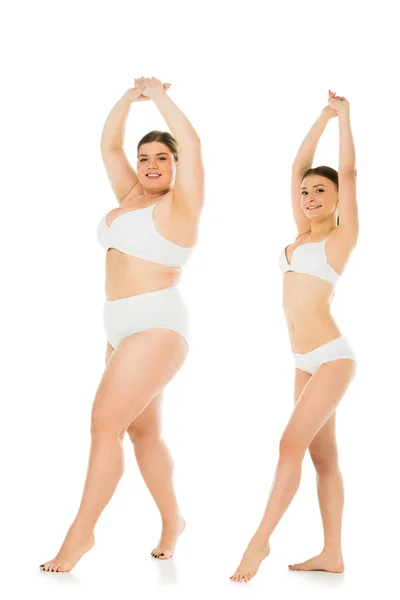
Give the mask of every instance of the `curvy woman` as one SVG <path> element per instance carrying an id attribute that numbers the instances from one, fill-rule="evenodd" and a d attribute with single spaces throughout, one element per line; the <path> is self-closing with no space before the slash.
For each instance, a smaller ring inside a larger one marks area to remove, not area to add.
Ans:
<path id="1" fill-rule="evenodd" d="M 165 92 L 170 87 L 155 78 L 135 78 L 135 86 L 127 91 L 112 109 L 105 122 L 101 142 L 101 153 L 109 180 L 119 204 L 102 219 L 97 228 L 98 239 L 106 252 L 106 297 L 104 307 L 104 324 L 107 337 L 106 366 L 94 399 L 91 422 L 91 446 L 87 476 L 79 509 L 57 556 L 40 567 L 46 571 L 70 571 L 78 561 L 94 544 L 94 528 L 103 510 L 110 500 L 123 473 L 124 465 L 122 442 L 126 432 L 132 441 L 139 468 L 161 514 L 162 530 L 159 542 L 151 555 L 162 560 L 169 559 L 173 554 L 177 538 L 185 528 L 185 522 L 179 510 L 173 487 L 173 461 L 161 434 L 161 412 L 164 388 L 182 366 L 187 355 L 190 341 L 188 312 L 178 286 L 182 268 L 187 261 L 197 241 L 199 220 L 203 204 L 204 179 L 200 139 L 188 120 Z M 123 149 L 125 124 L 131 103 L 152 99 L 172 133 L 153 131 L 144 136 L 138 144 L 137 172 L 131 167 Z"/>
<path id="2" fill-rule="evenodd" d="M 355 374 L 356 368 L 355 356 L 346 338 L 342 335 L 330 312 L 330 306 L 336 284 L 357 242 L 359 224 L 356 198 L 355 155 L 350 123 L 349 102 L 329 91 L 329 101 L 301 145 L 292 167 L 292 210 L 298 233 L 294 243 L 286 247 L 280 257 L 280 267 L 283 273 L 283 303 L 295 365 L 295 408 L 280 440 L 278 464 L 263 517 L 243 556 L 241 563 L 230 580 L 237 581 L 249 581 L 255 575 L 262 561 L 270 552 L 270 536 L 290 504 L 300 484 L 302 461 L 308 449 L 317 473 L 318 496 L 324 531 L 324 547 L 319 555 L 303 563 L 289 566 L 297 570 L 323 570 L 337 573 L 344 570 L 341 543 L 341 531 L 344 496 L 342 477 L 339 467 L 335 430 L 336 409 Z M 318 142 L 329 120 L 338 117 L 340 142 L 339 157 L 339 173 L 328 167 L 311 168 Z"/>

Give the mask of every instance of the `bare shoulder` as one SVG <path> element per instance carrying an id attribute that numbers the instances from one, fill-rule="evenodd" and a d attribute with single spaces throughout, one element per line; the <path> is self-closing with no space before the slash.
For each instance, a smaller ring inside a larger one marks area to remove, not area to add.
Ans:
<path id="1" fill-rule="evenodd" d="M 187 209 L 185 205 L 175 203 L 171 191 L 160 201 L 154 212 L 154 216 L 157 227 L 166 238 L 172 240 L 179 245 L 188 247 L 194 245 L 197 241 L 199 230 L 199 213 L 190 209 Z"/>
<path id="2" fill-rule="evenodd" d="M 349 259 L 352 252 L 356 246 L 358 235 L 344 227 L 343 229 L 340 225 L 334 229 L 335 230 L 330 233 L 327 239 L 326 246 L 326 251 L 329 264 L 334 270 L 341 275 Z"/>
<path id="3" fill-rule="evenodd" d="M 125 198 L 133 193 L 139 194 L 142 187 L 137 176 L 136 172 L 129 162 L 123 148 L 112 149 L 104 147 L 101 150 L 101 154 L 108 178 L 114 193 L 120 204 Z"/>
<path id="4" fill-rule="evenodd" d="M 354 249 L 357 243 L 358 239 L 358 233 L 355 229 L 339 225 L 330 233 L 328 237 L 328 241 L 331 241 L 330 246 L 334 247 L 338 246 L 350 251 Z"/>

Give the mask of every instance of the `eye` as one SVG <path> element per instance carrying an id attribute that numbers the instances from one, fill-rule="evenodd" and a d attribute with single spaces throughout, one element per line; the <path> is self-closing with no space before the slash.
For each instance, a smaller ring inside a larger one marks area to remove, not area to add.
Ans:
<path id="1" fill-rule="evenodd" d="M 166 157 L 159 157 L 159 160 L 166 160 Z"/>
<path id="2" fill-rule="evenodd" d="M 147 160 L 146 158 L 142 158 L 141 157 L 140 162 L 143 162 Z"/>
<path id="3" fill-rule="evenodd" d="M 307 192 L 306 191 L 302 191 L 301 195 L 307 194 Z"/>
<path id="4" fill-rule="evenodd" d="M 315 190 L 318 191 L 322 191 L 323 193 L 324 189 L 320 188 L 320 189 Z"/>

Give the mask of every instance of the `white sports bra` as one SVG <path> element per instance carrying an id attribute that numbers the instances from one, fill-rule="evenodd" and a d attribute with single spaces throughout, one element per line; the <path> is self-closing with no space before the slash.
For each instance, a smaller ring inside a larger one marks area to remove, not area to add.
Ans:
<path id="1" fill-rule="evenodd" d="M 290 265 L 287 260 L 286 253 L 287 247 L 283 250 L 279 258 L 279 266 L 282 272 L 293 271 L 299 273 L 309 274 L 325 280 L 331 283 L 335 286 L 340 276 L 328 263 L 325 248 L 327 237 L 319 242 L 312 242 L 301 244 L 293 251 Z"/>
<path id="2" fill-rule="evenodd" d="M 97 237 L 100 244 L 106 251 L 110 248 L 114 248 L 124 253 L 168 266 L 181 267 L 187 262 L 194 247 L 183 247 L 171 242 L 162 236 L 156 228 L 153 219 L 153 210 L 159 201 L 154 204 L 140 209 L 134 209 L 123 213 L 114 218 L 109 227 L 106 223 L 106 215 L 102 218 L 97 227 Z"/>

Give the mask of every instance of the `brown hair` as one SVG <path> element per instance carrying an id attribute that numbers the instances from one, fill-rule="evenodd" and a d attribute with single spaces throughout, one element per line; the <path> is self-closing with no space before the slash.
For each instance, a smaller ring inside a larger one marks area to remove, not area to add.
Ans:
<path id="1" fill-rule="evenodd" d="M 339 192 L 339 184 L 338 171 L 328 166 L 321 165 L 317 167 L 308 169 L 303 175 L 303 179 L 310 175 L 320 175 L 328 179 L 333 182 Z M 339 214 L 337 220 L 337 227 L 339 224 Z"/>
<path id="2" fill-rule="evenodd" d="M 140 140 L 138 144 L 137 149 L 138 155 L 140 147 L 144 144 L 156 141 L 165 144 L 169 148 L 173 155 L 175 161 L 178 161 L 179 148 L 177 143 L 174 137 L 168 132 L 161 131 L 157 130 L 153 130 L 148 133 Z"/>

